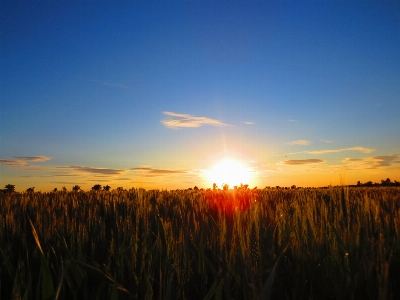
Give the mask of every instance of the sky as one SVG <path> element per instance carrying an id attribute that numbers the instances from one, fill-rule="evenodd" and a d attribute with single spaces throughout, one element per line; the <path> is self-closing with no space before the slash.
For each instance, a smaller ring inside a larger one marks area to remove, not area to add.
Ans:
<path id="1" fill-rule="evenodd" d="M 0 1 L 0 188 L 13 183 L 18 192 L 34 186 L 36 191 L 48 191 L 65 186 L 69 191 L 76 184 L 86 191 L 96 184 L 115 188 L 177 189 L 195 187 L 210 188 L 215 180 L 215 166 L 228 159 L 242 167 L 224 169 L 227 176 L 246 178 L 250 187 L 281 186 L 323 186 L 372 181 L 379 182 L 383 179 L 400 180 L 400 2 L 394 1 L 118 1 Z"/>

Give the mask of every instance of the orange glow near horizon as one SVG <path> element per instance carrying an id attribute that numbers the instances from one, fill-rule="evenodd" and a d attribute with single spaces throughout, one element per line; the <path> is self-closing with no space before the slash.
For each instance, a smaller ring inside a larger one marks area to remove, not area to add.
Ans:
<path id="1" fill-rule="evenodd" d="M 216 164 L 207 174 L 207 178 L 211 184 L 216 183 L 219 188 L 224 184 L 228 184 L 230 188 L 232 188 L 241 184 L 249 184 L 252 176 L 250 170 L 238 161 L 226 159 Z"/>

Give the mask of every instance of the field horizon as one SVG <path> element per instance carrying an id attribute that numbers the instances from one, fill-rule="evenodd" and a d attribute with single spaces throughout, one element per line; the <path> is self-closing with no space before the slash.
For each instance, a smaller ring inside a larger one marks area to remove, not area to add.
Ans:
<path id="1" fill-rule="evenodd" d="M 355 184 L 345 184 L 341 179 L 341 183 L 337 185 L 309 186 L 298 186 L 294 185 L 284 186 L 266 186 L 260 188 L 256 186 L 251 186 L 247 184 L 240 183 L 240 185 L 236 185 L 222 184 L 219 186 L 215 183 L 209 187 L 205 188 L 197 185 L 185 188 L 171 189 L 166 188 L 161 190 L 171 191 L 176 190 L 189 190 L 193 189 L 208 190 L 231 190 L 231 191 L 239 189 L 283 189 L 299 189 L 303 188 L 308 189 L 325 189 L 331 187 L 388 187 L 390 186 L 395 187 L 400 186 L 400 182 L 395 179 L 393 181 L 389 178 L 381 179 L 381 182 L 376 182 L 368 181 L 363 183 L 359 181 Z M 146 190 L 159 190 L 156 188 L 145 188 L 141 186 L 126 188 L 121 187 L 113 188 L 107 184 L 103 185 L 99 184 L 95 184 L 88 190 L 101 191 L 99 190 L 112 191 L 110 190 L 124 191 L 133 189 L 142 188 Z M 5 184 L 4 189 L 0 189 L 0 192 L 24 192 L 16 190 L 16 186 L 12 184 Z M 42 193 L 50 192 L 63 191 L 65 192 L 69 190 L 64 185 L 61 189 L 55 188 L 50 190 L 44 191 L 41 190 L 37 192 L 44 192 Z M 89 191 L 83 189 L 80 185 L 74 184 L 70 190 L 75 191 Z M 35 187 L 28 187 L 25 192 L 35 192 Z"/>

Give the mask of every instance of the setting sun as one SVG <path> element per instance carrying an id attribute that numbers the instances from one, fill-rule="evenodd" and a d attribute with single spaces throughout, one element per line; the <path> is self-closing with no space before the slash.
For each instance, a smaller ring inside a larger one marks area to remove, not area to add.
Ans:
<path id="1" fill-rule="evenodd" d="M 248 184 L 251 178 L 251 173 L 248 168 L 247 168 L 242 164 L 236 161 L 232 160 L 225 160 L 213 166 L 213 169 L 208 172 L 208 180 L 212 183 L 216 183 L 219 188 L 224 184 L 228 184 L 230 188 L 232 188 L 241 184 Z"/>

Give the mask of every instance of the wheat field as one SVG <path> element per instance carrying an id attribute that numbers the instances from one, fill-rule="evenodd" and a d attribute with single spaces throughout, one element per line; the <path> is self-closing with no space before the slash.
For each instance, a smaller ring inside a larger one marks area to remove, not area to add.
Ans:
<path id="1" fill-rule="evenodd" d="M 137 189 L 112 191 L 25 193 L 0 193 L 0 298 L 2 299 L 400 299 L 400 187 L 333 187 L 325 189 L 289 189 L 185 190 L 170 191 Z"/>

